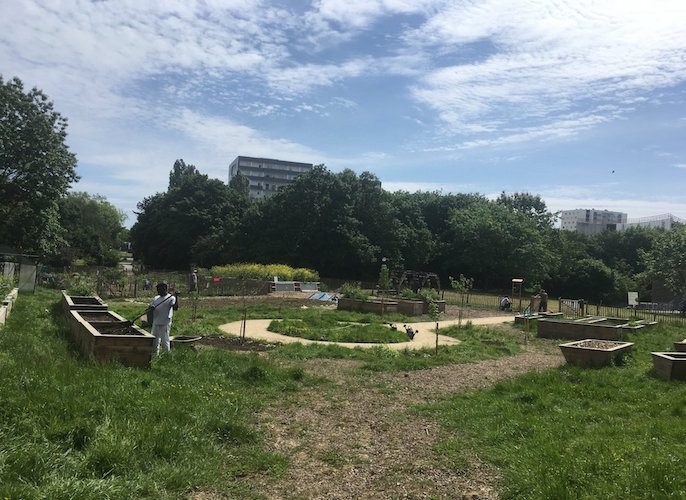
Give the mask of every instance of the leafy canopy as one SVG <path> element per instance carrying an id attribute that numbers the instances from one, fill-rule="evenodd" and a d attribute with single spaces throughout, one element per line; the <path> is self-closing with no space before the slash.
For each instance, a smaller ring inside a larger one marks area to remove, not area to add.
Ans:
<path id="1" fill-rule="evenodd" d="M 0 77 L 0 201 L 0 241 L 17 250 L 42 256 L 54 255 L 64 242 L 58 216 L 57 202 L 66 194 L 70 184 L 78 180 L 75 170 L 77 160 L 65 144 L 67 119 L 53 109 L 53 104 L 43 92 L 35 87 L 26 93 L 21 80 L 16 77 L 6 82 Z"/>

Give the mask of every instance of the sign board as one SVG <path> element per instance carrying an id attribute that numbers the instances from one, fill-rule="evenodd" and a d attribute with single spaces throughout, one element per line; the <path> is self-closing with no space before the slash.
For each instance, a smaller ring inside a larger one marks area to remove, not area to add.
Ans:
<path id="1" fill-rule="evenodd" d="M 632 307 L 635 307 L 639 302 L 638 296 L 638 292 L 628 292 L 628 305 Z"/>

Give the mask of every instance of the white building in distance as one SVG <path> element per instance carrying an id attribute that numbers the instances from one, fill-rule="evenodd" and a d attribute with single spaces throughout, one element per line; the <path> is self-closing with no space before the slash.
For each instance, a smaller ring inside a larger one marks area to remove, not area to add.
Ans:
<path id="1" fill-rule="evenodd" d="M 634 227 L 638 227 L 661 228 L 667 230 L 671 230 L 675 224 L 685 224 L 685 221 L 671 214 L 663 214 L 654 216 L 635 219 L 631 219 L 624 223 L 618 225 L 616 230 L 625 230 Z"/>
<path id="2" fill-rule="evenodd" d="M 575 210 L 566 210 L 561 212 L 560 217 L 562 230 L 581 232 L 585 234 L 597 234 L 607 230 L 617 230 L 618 226 L 627 222 L 627 213 L 615 212 L 606 210 L 584 209 L 577 209 Z"/>
<path id="3" fill-rule="evenodd" d="M 229 182 L 239 172 L 247 178 L 249 182 L 249 194 L 250 198 L 258 199 L 268 197 L 275 193 L 282 187 L 290 183 L 299 175 L 311 169 L 314 164 L 297 162 L 286 161 L 275 159 L 259 158 L 243 156 L 237 156 L 229 166 Z"/>

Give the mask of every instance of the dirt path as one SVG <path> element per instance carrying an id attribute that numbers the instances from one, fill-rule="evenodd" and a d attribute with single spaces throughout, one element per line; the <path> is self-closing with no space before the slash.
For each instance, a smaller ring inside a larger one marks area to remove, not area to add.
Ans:
<path id="1" fill-rule="evenodd" d="M 460 463 L 446 463 L 435 450 L 435 444 L 449 437 L 459 440 L 460 436 L 446 436 L 435 421 L 413 414 L 411 410 L 412 405 L 434 401 L 448 394 L 486 387 L 500 380 L 533 370 L 541 370 L 561 364 L 562 358 L 558 351 L 542 349 L 528 345 L 520 355 L 468 364 L 448 366 L 406 373 L 373 373 L 361 375 L 353 370 L 357 362 L 345 360 L 320 360 L 307 362 L 306 370 L 312 374 L 324 376 L 333 383 L 317 385 L 286 397 L 278 407 L 269 408 L 261 416 L 260 428 L 267 429 L 271 450 L 288 456 L 292 463 L 285 476 L 276 480 L 259 477 L 248 478 L 258 494 L 274 498 L 497 498 L 498 471 L 480 461 L 479 457 L 468 453 Z"/>
<path id="2" fill-rule="evenodd" d="M 299 342 L 305 344 L 334 344 L 350 348 L 358 347 L 367 348 L 383 345 L 391 349 L 399 350 L 429 348 L 435 346 L 436 339 L 435 334 L 435 322 L 412 322 L 408 323 L 417 333 L 412 341 L 386 344 L 362 343 L 328 342 L 311 340 L 288 336 L 268 331 L 267 329 L 272 320 L 247 320 L 245 336 L 250 339 L 263 341 L 271 343 L 290 343 Z M 498 315 L 500 316 L 485 317 L 470 319 L 474 325 L 493 325 L 513 321 L 514 315 Z M 241 320 L 219 326 L 222 331 L 228 334 L 238 336 L 241 328 Z M 439 334 L 439 345 L 456 345 L 461 341 Z M 452 319 L 439 322 L 439 328 L 454 325 L 467 320 Z"/>

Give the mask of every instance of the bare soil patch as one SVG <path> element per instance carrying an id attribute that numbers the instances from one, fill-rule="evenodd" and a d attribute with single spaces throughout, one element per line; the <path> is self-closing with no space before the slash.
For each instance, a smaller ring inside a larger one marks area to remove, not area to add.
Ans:
<path id="1" fill-rule="evenodd" d="M 434 401 L 452 393 L 483 388 L 509 377 L 562 364 L 564 360 L 558 351 L 526 345 L 520 355 L 468 364 L 447 366 L 406 373 L 372 373 L 361 375 L 353 370 L 359 363 L 348 360 L 316 360 L 308 362 L 306 369 L 311 374 L 326 377 L 331 383 L 318 385 L 289 396 L 277 407 L 268 408 L 261 416 L 260 427 L 267 430 L 271 450 L 286 455 L 291 461 L 291 466 L 284 477 L 278 479 L 259 477 L 247 478 L 258 494 L 273 498 L 497 498 L 498 470 L 482 462 L 477 455 L 465 452 L 464 460 L 459 463 L 447 463 L 436 450 L 435 445 L 446 438 L 458 439 L 462 436 L 447 436 L 436 421 L 413 414 L 412 405 Z"/>

